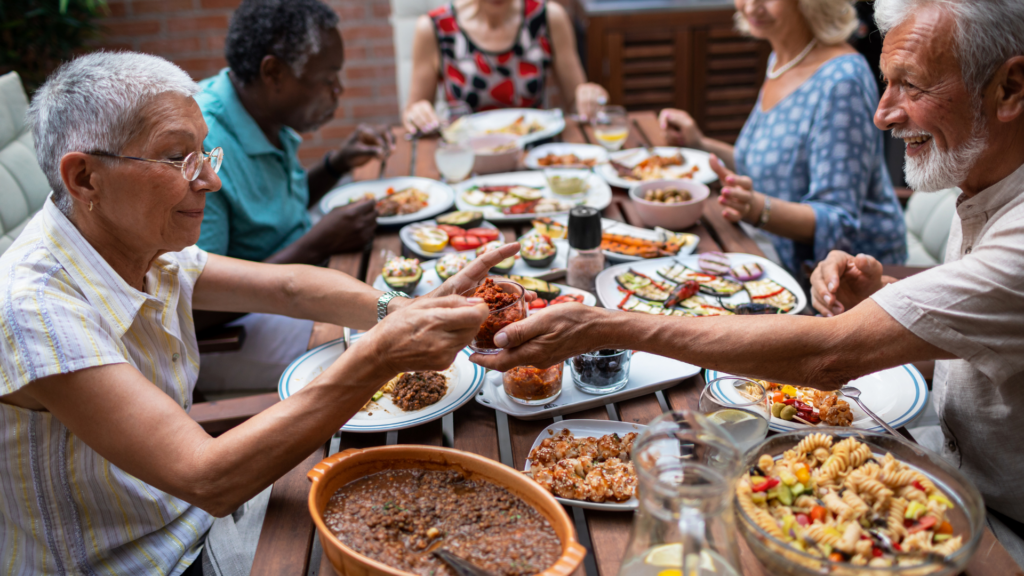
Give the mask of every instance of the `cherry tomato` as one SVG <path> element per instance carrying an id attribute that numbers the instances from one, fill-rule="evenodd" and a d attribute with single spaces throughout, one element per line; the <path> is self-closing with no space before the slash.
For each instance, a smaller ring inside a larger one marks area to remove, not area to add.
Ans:
<path id="1" fill-rule="evenodd" d="M 458 236 L 450 238 L 450 245 L 458 251 L 473 250 L 477 248 L 483 244 L 480 238 L 473 236 Z"/>
<path id="2" fill-rule="evenodd" d="M 544 300 L 540 298 L 535 298 L 529 305 L 529 309 L 541 309 L 547 307 L 548 303 Z"/>
<path id="3" fill-rule="evenodd" d="M 873 557 L 882 557 L 883 553 L 881 549 L 877 547 L 873 547 L 872 549 L 872 553 Z"/>
<path id="4" fill-rule="evenodd" d="M 824 522 L 827 516 L 827 511 L 825 507 L 818 505 L 811 508 L 810 517 L 813 522 Z"/>
<path id="5" fill-rule="evenodd" d="M 582 295 L 572 295 L 566 294 L 557 297 L 550 302 L 550 305 L 554 305 L 558 304 L 571 302 L 582 303 L 584 299 Z"/>
<path id="6" fill-rule="evenodd" d="M 465 234 L 481 238 L 484 242 L 495 241 L 499 239 L 499 233 L 497 229 L 479 227 L 477 228 L 472 228 L 465 232 Z"/>
<path id="7" fill-rule="evenodd" d="M 773 399 L 773 403 L 784 403 L 785 398 L 786 398 L 784 393 L 780 391 L 774 393 L 772 399 Z"/>
<path id="8" fill-rule="evenodd" d="M 922 491 L 927 493 L 926 487 L 918 480 L 914 480 L 913 482 L 912 480 L 912 485 L 916 488 Z"/>

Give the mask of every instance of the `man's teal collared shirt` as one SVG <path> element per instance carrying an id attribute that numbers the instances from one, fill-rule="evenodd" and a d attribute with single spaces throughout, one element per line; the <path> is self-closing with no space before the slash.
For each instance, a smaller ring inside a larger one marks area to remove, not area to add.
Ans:
<path id="1" fill-rule="evenodd" d="M 283 150 L 273 146 L 241 103 L 225 68 L 217 75 L 200 82 L 202 91 L 195 96 L 210 131 L 204 143 L 207 151 L 220 146 L 224 151 L 224 161 L 219 173 L 222 184 L 221 191 L 207 195 L 205 211 L 198 245 L 208 252 L 254 261 L 262 261 L 293 242 L 310 229 L 311 223 L 307 212 L 309 195 L 307 174 L 299 162 L 297 152 L 302 140 L 300 135 L 287 126 L 278 134 Z"/>

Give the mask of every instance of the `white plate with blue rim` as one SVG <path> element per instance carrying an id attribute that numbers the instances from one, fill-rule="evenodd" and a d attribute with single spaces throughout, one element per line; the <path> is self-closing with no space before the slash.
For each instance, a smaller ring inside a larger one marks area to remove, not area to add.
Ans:
<path id="1" fill-rule="evenodd" d="M 908 364 L 872 373 L 847 383 L 861 390 L 861 400 L 868 408 L 895 429 L 904 425 L 923 411 L 928 401 L 929 392 L 922 374 L 912 365 Z M 885 433 L 884 429 L 865 414 L 853 400 L 845 399 L 849 404 L 854 418 L 851 427 L 871 431 Z M 749 402 L 727 380 L 711 384 L 714 395 L 727 402 L 742 403 Z M 814 427 L 794 421 L 788 421 L 772 417 L 769 428 L 777 432 L 786 432 Z M 711 382 L 718 378 L 728 377 L 732 375 L 709 369 L 705 371 L 706 382 Z M 840 393 L 839 398 L 844 399 Z"/>
<path id="2" fill-rule="evenodd" d="M 365 433 L 393 431 L 417 426 L 437 419 L 457 409 L 473 398 L 484 382 L 485 369 L 469 361 L 470 351 L 466 349 L 459 352 L 453 365 L 441 373 L 448 379 L 448 389 L 444 396 L 436 403 L 415 411 L 403 411 L 392 403 L 389 395 L 385 394 L 380 400 L 371 403 L 367 408 L 358 412 L 342 427 L 340 431 Z M 336 360 L 344 351 L 343 340 L 335 340 L 310 350 L 291 363 L 281 376 L 278 388 L 280 398 L 284 400 L 298 392 L 311 382 Z M 350 338 L 355 341 L 364 334 L 355 334 Z"/>
<path id="3" fill-rule="evenodd" d="M 631 433 L 641 434 L 647 427 L 643 425 L 627 422 L 604 420 L 568 419 L 551 424 L 540 433 L 530 449 L 531 454 L 546 438 L 552 438 L 563 430 L 568 429 L 575 438 L 583 438 L 592 437 L 598 439 L 605 435 L 616 434 L 621 437 Z M 563 504 L 587 509 L 613 511 L 632 511 L 637 509 L 639 502 L 635 495 L 623 502 L 606 502 L 602 503 L 571 499 L 555 496 L 556 500 Z M 529 471 L 532 461 L 527 457 L 523 470 Z"/>
<path id="4" fill-rule="evenodd" d="M 562 132 L 565 127 L 565 121 L 561 109 L 546 110 L 529 108 L 507 108 L 476 113 L 463 117 L 465 128 L 470 136 L 475 136 L 498 133 L 506 133 L 518 136 L 518 143 L 521 148 L 528 144 L 553 137 Z M 535 129 L 531 132 L 524 135 L 519 135 L 512 130 L 511 126 L 521 119 L 522 123 L 528 127 L 532 125 Z"/>
<path id="5" fill-rule="evenodd" d="M 321 211 L 326 214 L 335 208 L 344 206 L 361 200 L 370 193 L 379 201 L 385 197 L 389 189 L 400 191 L 410 188 L 416 188 L 428 193 L 427 206 L 418 211 L 408 214 L 392 216 L 378 216 L 377 223 L 382 226 L 406 224 L 431 218 L 448 210 L 454 204 L 454 190 L 444 182 L 420 177 L 397 177 L 378 180 L 358 181 L 340 186 L 328 192 L 321 200 L 319 204 Z"/>

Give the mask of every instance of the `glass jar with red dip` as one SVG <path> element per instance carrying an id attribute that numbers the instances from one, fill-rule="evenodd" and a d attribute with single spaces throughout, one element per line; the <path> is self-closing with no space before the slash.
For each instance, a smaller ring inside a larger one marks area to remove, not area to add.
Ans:
<path id="1" fill-rule="evenodd" d="M 483 299 L 490 311 L 489 315 L 470 345 L 471 349 L 478 353 L 485 354 L 497 354 L 501 349 L 494 344 L 494 337 L 497 332 L 514 322 L 524 319 L 527 315 L 527 307 L 525 299 L 525 289 L 519 284 L 509 280 L 493 278 L 487 278 L 480 285 L 462 294 L 467 297 L 474 297 Z"/>
<path id="2" fill-rule="evenodd" d="M 531 366 L 522 366 L 514 368 L 503 373 L 502 379 L 505 392 L 515 402 L 526 405 L 544 405 L 556 399 L 562 391 L 563 364 L 559 363 L 546 369 L 541 369 Z"/>

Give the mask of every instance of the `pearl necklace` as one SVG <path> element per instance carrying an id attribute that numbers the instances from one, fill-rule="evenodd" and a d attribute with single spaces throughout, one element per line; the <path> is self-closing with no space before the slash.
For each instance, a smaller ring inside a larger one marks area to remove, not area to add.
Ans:
<path id="1" fill-rule="evenodd" d="M 817 39 L 815 38 L 807 45 L 803 51 L 787 64 L 782 67 L 775 70 L 769 70 L 767 73 L 767 78 L 773 80 L 778 78 L 798 64 L 807 56 L 817 43 Z"/>

